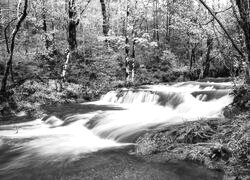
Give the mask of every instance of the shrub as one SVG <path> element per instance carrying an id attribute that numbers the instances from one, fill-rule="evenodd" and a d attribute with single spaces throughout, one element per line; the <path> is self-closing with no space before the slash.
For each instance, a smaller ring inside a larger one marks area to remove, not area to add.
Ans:
<path id="1" fill-rule="evenodd" d="M 63 85 L 64 89 L 60 92 L 56 91 L 55 87 L 51 83 L 39 82 L 35 80 L 29 80 L 17 88 L 13 89 L 14 93 L 13 97 L 13 101 L 15 101 L 17 105 L 17 109 L 18 111 L 23 110 L 31 112 L 38 111 L 42 105 L 47 105 L 57 103 L 75 102 L 75 101 L 80 95 L 82 91 L 82 87 L 79 85 L 74 84 L 70 83 L 64 83 Z"/>
<path id="2" fill-rule="evenodd" d="M 232 106 L 236 107 L 241 110 L 246 111 L 244 110 L 249 110 L 250 108 L 250 89 L 249 85 L 245 84 L 241 84 L 243 85 L 235 85 L 232 93 L 234 95 L 234 99 L 232 105 Z"/>

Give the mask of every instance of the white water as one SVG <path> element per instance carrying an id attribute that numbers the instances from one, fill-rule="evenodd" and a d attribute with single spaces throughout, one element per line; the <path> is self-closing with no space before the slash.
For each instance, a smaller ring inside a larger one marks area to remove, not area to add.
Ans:
<path id="1" fill-rule="evenodd" d="M 0 126 L 0 136 L 3 140 L 0 139 L 0 150 L 8 140 L 16 140 L 21 143 L 21 150 L 28 153 L 14 162 L 18 163 L 28 158 L 27 154 L 34 153 L 48 157 L 53 156 L 54 159 L 74 155 L 79 155 L 96 151 L 106 148 L 123 146 L 128 144 L 121 143 L 121 140 L 130 143 L 127 138 L 131 137 L 136 134 L 147 130 L 153 128 L 190 121 L 199 120 L 212 117 L 222 117 L 221 111 L 224 107 L 232 102 L 232 97 L 226 94 L 216 98 L 211 98 L 207 101 L 201 101 L 206 98 L 206 94 L 201 94 L 194 97 L 191 93 L 198 91 L 208 91 L 216 94 L 217 91 L 215 85 L 227 91 L 227 87 L 223 88 L 225 84 L 206 83 L 205 87 L 198 84 L 186 83 L 179 83 L 171 86 L 167 85 L 147 86 L 140 90 L 133 91 L 129 90 L 123 90 L 119 92 L 112 91 L 103 96 L 100 101 L 89 103 L 91 105 L 100 105 L 113 106 L 123 108 L 123 110 L 110 110 L 106 111 L 100 110 L 91 113 L 83 114 L 76 114 L 61 120 L 53 116 L 45 121 L 39 119 L 31 122 L 4 126 Z M 88 105 L 87 103 L 82 105 Z"/>

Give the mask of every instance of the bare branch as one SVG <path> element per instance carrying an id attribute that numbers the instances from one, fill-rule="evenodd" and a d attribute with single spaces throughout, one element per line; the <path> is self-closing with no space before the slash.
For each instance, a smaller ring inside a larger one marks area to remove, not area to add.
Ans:
<path id="1" fill-rule="evenodd" d="M 234 7 L 232 6 L 228 7 L 227 9 L 215 12 L 213 13 L 216 15 L 220 13 L 222 13 L 229 10 L 230 9 Z M 203 25 L 207 25 L 212 22 L 214 21 L 214 17 L 206 23 L 204 24 L 200 24 Z"/>
<path id="2" fill-rule="evenodd" d="M 92 0 L 88 0 L 86 5 L 85 6 L 82 10 L 80 14 L 81 15 L 84 13 L 91 1 Z"/>
<path id="3" fill-rule="evenodd" d="M 215 12 L 214 11 L 215 15 L 216 15 L 220 13 L 226 12 L 227 11 L 231 9 L 233 7 L 231 6 L 227 8 L 227 9 Z"/>
<path id="4" fill-rule="evenodd" d="M 12 22 L 14 22 L 17 18 L 17 17 L 13 19 L 7 24 L 7 25 L 4 29 L 4 34 L 5 38 L 6 48 L 8 55 L 10 53 L 8 41 L 7 30 Z"/>
<path id="5" fill-rule="evenodd" d="M 24 2 L 23 13 L 17 18 L 17 22 L 14 29 L 12 33 L 11 44 L 10 49 L 10 53 L 8 61 L 7 60 L 6 65 L 3 78 L 2 81 L 1 92 L 4 96 L 6 93 L 6 88 L 7 80 L 11 66 L 12 66 L 12 62 L 14 50 L 15 42 L 15 38 L 20 28 L 22 23 L 26 17 L 27 15 L 28 0 L 24 0 Z"/>
<path id="6" fill-rule="evenodd" d="M 199 0 L 200 2 L 209 12 L 218 23 L 225 33 L 231 42 L 233 46 L 242 57 L 244 58 L 244 55 L 240 50 L 232 38 L 227 31 L 224 26 L 216 16 L 216 14 L 212 11 L 210 7 L 208 7 L 206 3 L 202 0 Z"/>

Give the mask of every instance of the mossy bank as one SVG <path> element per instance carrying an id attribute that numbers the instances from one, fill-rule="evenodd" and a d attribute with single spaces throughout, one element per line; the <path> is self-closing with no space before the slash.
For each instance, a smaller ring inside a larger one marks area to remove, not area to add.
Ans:
<path id="1" fill-rule="evenodd" d="M 135 154 L 149 161 L 156 162 L 165 162 L 175 160 L 183 160 L 192 161 L 204 165 L 208 168 L 224 172 L 224 179 L 239 180 L 239 179 L 250 180 L 250 116 L 249 99 L 250 95 L 248 87 L 242 89 L 242 87 L 233 91 L 236 91 L 234 102 L 229 106 L 224 109 L 225 118 L 207 119 L 191 122 L 187 122 L 183 124 L 174 125 L 148 132 L 137 140 L 137 145 L 135 149 Z"/>

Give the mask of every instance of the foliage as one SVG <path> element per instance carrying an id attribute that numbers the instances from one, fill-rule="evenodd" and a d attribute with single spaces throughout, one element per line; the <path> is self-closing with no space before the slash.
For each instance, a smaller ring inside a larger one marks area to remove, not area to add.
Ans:
<path id="1" fill-rule="evenodd" d="M 235 85 L 232 93 L 234 96 L 234 100 L 232 104 L 232 106 L 239 108 L 242 111 L 249 110 L 250 108 L 250 90 L 249 85 L 245 84 L 241 84 L 243 85 Z"/>
<path id="2" fill-rule="evenodd" d="M 14 89 L 13 100 L 17 105 L 18 109 L 16 110 L 19 111 L 24 110 L 32 113 L 36 113 L 36 111 L 40 110 L 41 105 L 47 105 L 57 103 L 75 102 L 77 98 L 78 98 L 82 91 L 82 87 L 78 85 L 70 83 L 67 83 L 63 84 L 64 88 L 61 92 L 58 92 L 55 87 L 54 81 L 50 81 L 49 83 L 40 82 L 35 80 L 29 80 L 25 82 L 25 83 L 18 87 Z"/>
<path id="3" fill-rule="evenodd" d="M 136 81 L 142 84 L 149 82 L 171 81 L 177 79 L 197 79 L 197 72 L 202 70 L 206 52 L 207 52 L 206 41 L 209 36 L 214 38 L 214 47 L 211 53 L 211 64 L 215 64 L 220 61 L 228 67 L 215 65 L 211 65 L 216 69 L 220 68 L 221 72 L 230 70 L 234 74 L 238 68 L 232 64 L 239 64 L 239 59 L 223 34 L 220 33 L 220 27 L 212 21 L 209 23 L 205 23 L 211 21 L 211 16 L 198 4 L 191 1 L 159 1 L 157 6 L 151 1 L 142 1 L 130 2 L 129 7 L 128 32 L 130 52 L 131 54 L 133 40 L 135 43 L 135 60 L 137 68 L 135 72 L 138 79 Z M 71 67 L 68 71 L 69 74 L 68 81 L 76 83 L 82 83 L 85 87 L 84 80 L 76 81 L 80 75 L 82 79 L 88 80 L 88 77 L 82 77 L 82 70 L 98 72 L 102 71 L 110 81 L 125 80 L 125 54 L 124 50 L 125 46 L 124 26 L 127 8 L 125 3 L 117 1 L 108 2 L 109 25 L 110 29 L 108 38 L 101 35 L 102 31 L 102 26 L 101 11 L 99 1 L 92 1 L 87 7 L 83 14 L 79 13 L 85 8 L 86 4 L 76 0 L 76 10 L 80 19 L 79 25 L 77 31 L 78 52 L 71 62 Z M 14 58 L 14 67 L 16 71 L 31 62 L 37 67 L 39 73 L 49 79 L 59 78 L 66 58 L 65 50 L 67 47 L 67 38 L 64 32 L 68 22 L 67 12 L 64 10 L 67 4 L 63 1 L 37 0 L 30 4 L 30 10 L 25 24 L 20 33 Z M 218 15 L 227 26 L 231 35 L 237 37 L 243 34 L 237 30 L 236 21 L 232 11 L 228 10 Z M 190 69 L 190 74 L 184 73 L 179 73 L 180 76 L 185 76 L 185 78 L 180 77 L 176 77 L 179 71 L 173 70 L 177 67 L 184 67 L 190 65 L 191 52 L 193 52 L 194 64 Z M 114 65 L 117 77 L 111 77 L 115 74 L 109 72 L 110 68 L 101 67 L 93 68 L 93 66 L 102 66 L 103 63 L 97 63 L 97 61 L 107 62 L 107 58 Z M 47 52 L 44 46 L 44 40 L 46 36 L 53 45 L 55 52 Z M 4 21 L 1 27 L 4 27 L 16 14 L 4 12 Z M 213 4 L 216 12 L 227 8 L 228 4 L 218 2 Z M 221 73 L 210 73 L 211 76 L 226 76 L 229 74 Z M 47 22 L 47 32 L 43 32 L 44 20 Z M 6 57 L 5 49 L 1 49 L 3 55 Z M 3 7 L 8 7 L 7 2 L 3 2 Z M 93 62 L 92 67 L 88 67 L 88 62 Z M 22 73 L 14 74 L 17 79 Z M 159 35 L 159 39 L 154 36 L 157 31 Z M 106 39 L 109 42 L 108 49 L 105 43 Z M 1 41 L 3 48 L 5 41 Z M 33 73 L 32 70 L 24 74 Z M 10 4 L 10 8 L 15 8 Z M 86 72 L 85 75 L 92 74 Z"/>
<path id="4" fill-rule="evenodd" d="M 65 57 L 61 52 L 57 51 L 53 52 L 39 52 L 34 55 L 34 60 L 37 64 L 38 68 L 40 68 L 39 75 L 45 78 L 47 78 L 56 79 L 60 77 L 63 61 L 62 61 Z"/>
<path id="5" fill-rule="evenodd" d="M 106 1 L 109 30 L 108 36 L 104 35 L 102 27 L 103 20 L 101 7 L 99 1 L 93 0 L 89 3 L 75 0 L 75 8 L 76 18 L 80 20 L 75 33 L 77 41 L 77 47 L 67 67 L 66 83 L 79 84 L 84 92 L 80 93 L 81 98 L 90 100 L 97 99 L 104 93 L 118 86 L 136 85 L 175 81 L 196 80 L 202 77 L 207 60 L 210 67 L 209 76 L 228 76 L 232 74 L 237 76 L 242 71 L 241 67 L 244 63 L 222 32 L 220 27 L 200 4 L 193 1 L 169 1 L 153 1 L 149 0 L 141 1 L 129 1 L 125 3 L 121 1 Z M 51 79 L 61 81 L 62 73 L 67 57 L 67 49 L 69 45 L 69 18 L 67 1 L 36 0 L 29 3 L 29 13 L 23 26 L 18 34 L 13 62 L 14 84 L 31 76 L 38 76 L 47 84 Z M 209 4 L 226 27 L 230 35 L 234 37 L 237 45 L 244 49 L 244 43 L 242 38 L 243 32 L 239 30 L 234 12 L 228 3 L 218 1 Z M 2 20 L 0 26 L 2 31 L 7 27 L 6 35 L 8 40 L 14 25 L 16 14 L 16 6 L 13 2 L 3 1 L 0 6 L 7 10 L 2 11 Z M 135 61 L 135 81 L 127 83 L 125 81 L 126 58 L 125 47 L 129 49 L 129 59 Z M 1 64 L 9 57 L 6 51 L 4 33 L 0 33 L 0 43 L 2 48 L 0 50 L 2 55 Z M 213 46 L 209 54 L 207 42 L 210 37 L 213 42 Z M 48 44 L 46 48 L 46 39 Z"/>

